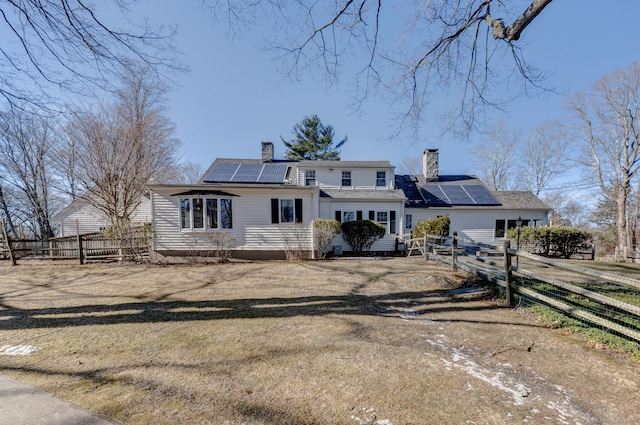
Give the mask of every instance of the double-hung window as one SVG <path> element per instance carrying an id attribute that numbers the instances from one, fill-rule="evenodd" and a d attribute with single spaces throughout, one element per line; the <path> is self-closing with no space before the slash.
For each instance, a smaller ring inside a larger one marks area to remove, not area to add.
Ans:
<path id="1" fill-rule="evenodd" d="M 207 198 L 196 197 L 192 198 L 180 198 L 180 225 L 182 230 L 204 230 L 231 229 L 233 221 L 232 206 L 232 200 L 228 198 Z"/>
<path id="2" fill-rule="evenodd" d="M 352 185 L 351 171 L 347 170 L 343 170 L 342 173 L 341 182 L 341 186 L 344 187 L 351 187 Z"/>
<path id="3" fill-rule="evenodd" d="M 342 214 L 342 222 L 345 222 L 352 221 L 356 220 L 355 212 L 353 211 L 343 211 Z"/>
<path id="4" fill-rule="evenodd" d="M 378 211 L 376 214 L 376 220 L 380 225 L 384 226 L 385 230 L 387 229 L 388 221 L 388 212 L 386 211 Z"/>
<path id="5" fill-rule="evenodd" d="M 305 186 L 315 186 L 316 184 L 316 171 L 314 170 L 305 170 L 304 174 L 305 176 Z"/>
<path id="6" fill-rule="evenodd" d="M 384 171 L 377 171 L 376 174 L 376 187 L 385 187 L 386 185 L 386 172 Z"/>
<path id="7" fill-rule="evenodd" d="M 271 198 L 271 207 L 272 223 L 302 223 L 303 219 L 302 215 L 303 209 L 303 200 L 298 198 L 294 199 L 280 198 Z"/>

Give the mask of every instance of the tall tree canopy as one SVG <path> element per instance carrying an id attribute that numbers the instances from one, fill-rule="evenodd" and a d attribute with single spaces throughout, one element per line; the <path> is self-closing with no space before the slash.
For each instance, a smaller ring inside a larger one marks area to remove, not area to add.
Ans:
<path id="1" fill-rule="evenodd" d="M 127 19 L 128 29 L 121 29 L 107 19 L 107 14 L 94 3 L 81 0 L 14 0 L 0 2 L 0 31 L 2 38 L 0 45 L 0 97 L 10 104 L 32 103 L 44 105 L 47 101 L 46 95 L 51 89 L 60 90 L 81 91 L 89 84 L 94 92 L 97 88 L 111 87 L 111 81 L 118 81 L 113 75 L 120 76 L 132 67 L 132 63 L 143 63 L 157 70 L 163 66 L 174 70 L 178 67 L 172 43 L 174 32 L 160 27 L 154 28 L 147 25 L 135 28 Z M 124 13 L 134 4 L 134 0 L 107 0 L 103 6 L 118 9 Z"/>
<path id="2" fill-rule="evenodd" d="M 287 149 L 285 157 L 291 160 L 340 160 L 340 152 L 338 149 L 344 145 L 347 141 L 347 135 L 338 143 L 334 144 L 334 130 L 332 126 L 323 124 L 316 114 L 310 117 L 304 117 L 302 121 L 294 126 L 293 130 L 294 138 L 287 142 L 282 136 L 281 138 Z"/>
<path id="3" fill-rule="evenodd" d="M 299 72 L 310 69 L 323 71 L 330 82 L 337 81 L 339 72 L 349 68 L 359 58 L 354 85 L 356 104 L 382 89 L 398 107 L 400 129 L 409 124 L 419 125 L 423 118 L 423 112 L 434 91 L 461 86 L 460 99 L 454 118 L 457 130 L 468 130 L 475 124 L 477 106 L 504 101 L 505 85 L 516 74 L 522 76 L 525 87 L 529 89 L 540 84 L 543 76 L 525 61 L 518 43 L 524 31 L 553 0 L 428 0 L 416 2 L 385 2 L 378 0 L 344 0 L 322 1 L 292 0 L 241 0 L 230 2 L 219 0 L 207 0 L 216 15 L 230 19 L 231 28 L 250 26 L 261 16 L 273 21 L 273 27 L 278 28 L 269 44 L 284 61 L 285 71 L 297 79 Z M 502 59 L 512 60 L 512 66 L 505 65 Z"/>
<path id="4" fill-rule="evenodd" d="M 40 239 L 46 240 L 54 235 L 49 219 L 56 209 L 56 201 L 54 191 L 54 169 L 51 159 L 59 143 L 59 139 L 54 118 L 34 113 L 22 107 L 13 106 L 6 111 L 0 112 L 0 193 L 0 206 L 12 232 L 16 233 L 14 222 L 24 224 L 32 235 Z M 2 192 L 3 185 L 7 190 Z"/>
<path id="5" fill-rule="evenodd" d="M 630 228 L 634 228 L 634 224 L 629 222 L 628 201 L 633 189 L 633 183 L 640 172 L 640 63 L 635 63 L 624 69 L 619 69 L 605 76 L 597 82 L 589 93 L 579 93 L 570 97 L 569 108 L 576 120 L 577 140 L 582 152 L 579 160 L 589 172 L 592 180 L 596 181 L 601 191 L 606 197 L 615 201 L 616 207 L 617 250 L 620 256 L 626 258 L 632 245 Z"/>
<path id="6" fill-rule="evenodd" d="M 140 203 L 148 183 L 163 182 L 174 179 L 179 170 L 177 155 L 179 144 L 175 138 L 173 124 L 162 112 L 164 90 L 150 77 L 148 68 L 131 73 L 118 93 L 115 102 L 96 111 L 87 109 L 74 114 L 67 128 L 69 144 L 68 152 L 77 156 L 71 161 L 64 160 L 68 164 L 74 164 L 76 169 L 65 174 L 76 176 L 75 183 L 81 185 L 77 193 L 86 193 L 85 200 L 104 213 L 114 226 L 121 227 L 130 221 L 131 215 Z"/>

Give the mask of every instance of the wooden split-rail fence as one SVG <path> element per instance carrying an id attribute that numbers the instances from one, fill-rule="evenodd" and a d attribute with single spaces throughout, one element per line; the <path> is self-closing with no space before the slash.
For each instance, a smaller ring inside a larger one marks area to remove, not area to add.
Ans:
<path id="1" fill-rule="evenodd" d="M 0 259 L 8 259 L 14 266 L 18 260 L 46 259 L 51 260 L 77 260 L 81 265 L 88 261 L 119 260 L 129 259 L 134 260 L 141 260 L 148 258 L 149 250 L 148 238 L 144 227 L 138 227 L 131 229 L 125 241 L 120 241 L 107 237 L 101 232 L 82 234 L 77 234 L 73 236 L 51 238 L 46 241 L 31 239 L 14 239 L 9 236 L 5 225 L 0 220 Z"/>
<path id="2" fill-rule="evenodd" d="M 640 342 L 640 280 L 633 276 L 601 271 L 575 262 L 543 257 L 512 248 L 509 239 L 502 245 L 482 244 L 459 237 L 455 234 L 451 237 L 429 236 L 405 241 L 408 255 L 420 255 L 427 259 L 438 261 L 450 265 L 453 270 L 462 270 L 504 288 L 508 304 L 541 304 L 572 317 L 589 326 L 602 328 L 614 334 Z"/>

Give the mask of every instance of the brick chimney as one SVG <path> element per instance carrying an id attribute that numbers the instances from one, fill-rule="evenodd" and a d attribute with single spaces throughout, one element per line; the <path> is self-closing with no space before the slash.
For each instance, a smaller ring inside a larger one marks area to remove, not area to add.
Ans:
<path id="1" fill-rule="evenodd" d="M 423 174 L 424 178 L 428 181 L 433 180 L 437 180 L 439 176 L 439 167 L 438 163 L 439 159 L 438 149 L 428 149 L 423 152 L 423 158 L 422 162 Z"/>
<path id="2" fill-rule="evenodd" d="M 270 162 L 274 160 L 274 147 L 272 142 L 270 141 L 262 141 L 262 162 Z"/>

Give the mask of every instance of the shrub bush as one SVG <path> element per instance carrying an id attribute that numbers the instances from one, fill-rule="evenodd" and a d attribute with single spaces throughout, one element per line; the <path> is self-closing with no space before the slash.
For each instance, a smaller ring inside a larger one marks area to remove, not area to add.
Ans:
<path id="1" fill-rule="evenodd" d="M 589 249 L 593 237 L 587 231 L 578 228 L 562 226 L 555 227 L 522 227 L 520 233 L 520 247 L 525 250 L 546 257 L 560 257 L 568 259 L 576 253 Z M 510 239 L 517 239 L 517 228 L 513 228 L 508 231 L 507 236 Z"/>
<path id="2" fill-rule="evenodd" d="M 444 237 L 448 236 L 450 231 L 450 218 L 447 216 L 442 216 L 426 220 L 419 220 L 413 230 L 413 238 L 421 238 L 427 235 L 434 235 Z"/>
<path id="3" fill-rule="evenodd" d="M 355 256 L 356 255 L 360 255 L 364 252 L 369 250 L 375 241 L 385 236 L 386 231 L 385 227 L 376 222 L 368 220 L 356 220 L 342 223 L 341 227 L 344 239 L 350 246 Z"/>
<path id="4" fill-rule="evenodd" d="M 341 225 L 337 220 L 331 219 L 316 219 L 313 224 L 314 226 L 316 249 L 320 258 L 325 258 L 327 253 L 331 250 L 332 243 L 335 239 L 342 231 Z"/>

